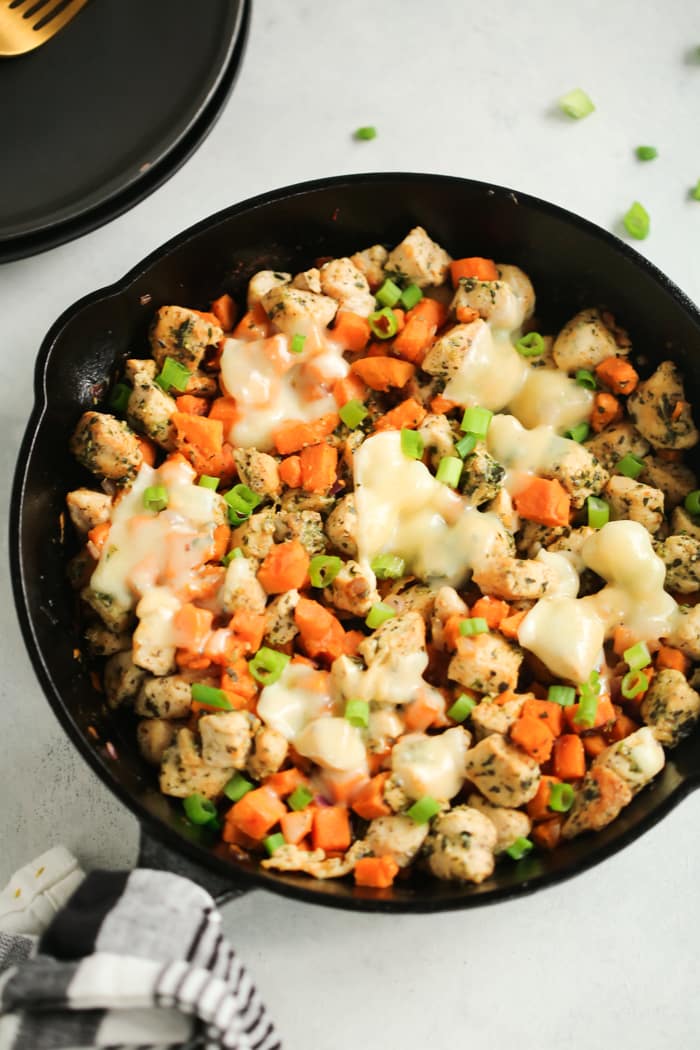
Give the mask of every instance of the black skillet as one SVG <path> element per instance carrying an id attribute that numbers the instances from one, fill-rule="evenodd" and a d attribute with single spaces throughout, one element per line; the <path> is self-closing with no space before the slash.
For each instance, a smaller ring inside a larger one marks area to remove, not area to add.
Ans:
<path id="1" fill-rule="evenodd" d="M 616 238 L 564 210 L 506 189 L 456 178 L 414 174 L 370 174 L 316 181 L 266 194 L 226 210 L 179 235 L 132 270 L 124 279 L 79 301 L 60 317 L 44 340 L 36 365 L 36 401 L 20 452 L 11 507 L 11 569 L 18 614 L 32 662 L 51 706 L 71 739 L 101 779 L 137 815 L 143 832 L 142 862 L 186 872 L 224 897 L 257 886 L 307 901 L 354 909 L 415 912 L 469 907 L 530 892 L 585 870 L 629 843 L 663 817 L 700 780 L 700 736 L 696 734 L 670 754 L 664 773 L 600 834 L 575 840 L 550 855 L 532 854 L 518 863 L 500 861 L 492 878 L 477 887 L 414 877 L 386 891 L 356 889 L 348 880 L 317 882 L 302 876 L 275 874 L 233 859 L 186 823 L 179 803 L 158 793 L 155 777 L 138 752 L 132 722 L 109 713 L 92 687 L 87 666 L 73 654 L 81 646 L 73 596 L 66 583 L 66 549 L 59 524 L 66 491 L 87 480 L 68 453 L 68 438 L 81 411 L 99 404 L 108 383 L 129 353 L 143 354 L 147 326 L 155 308 L 168 302 L 203 307 L 222 290 L 241 296 L 248 276 L 260 268 L 295 270 L 309 267 L 317 256 L 338 256 L 377 242 L 394 244 L 418 222 L 452 253 L 490 256 L 521 265 L 533 280 L 544 330 L 551 331 L 586 304 L 606 304 L 630 331 L 636 350 L 653 362 L 669 355 L 684 369 L 690 400 L 700 404 L 700 315 L 690 301 L 658 270 Z"/>

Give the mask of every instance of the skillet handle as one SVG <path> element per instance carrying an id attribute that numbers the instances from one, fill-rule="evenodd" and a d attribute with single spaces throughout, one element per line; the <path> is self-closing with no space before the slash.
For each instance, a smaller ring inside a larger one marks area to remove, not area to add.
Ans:
<path id="1" fill-rule="evenodd" d="M 216 901 L 217 905 L 221 905 L 246 893 L 249 887 L 239 884 L 233 884 L 230 878 L 220 876 L 150 836 L 142 825 L 140 828 L 137 866 L 147 868 L 172 872 L 189 879 L 207 891 Z"/>

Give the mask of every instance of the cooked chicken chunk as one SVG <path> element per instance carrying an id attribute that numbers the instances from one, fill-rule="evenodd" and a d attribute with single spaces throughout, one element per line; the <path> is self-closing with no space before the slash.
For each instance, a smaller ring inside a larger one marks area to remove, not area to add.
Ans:
<path id="1" fill-rule="evenodd" d="M 700 661 L 700 605 L 692 606 L 680 606 L 678 610 L 678 618 L 668 639 L 669 644 L 678 648 L 694 661 Z"/>
<path id="2" fill-rule="evenodd" d="M 694 472 L 684 463 L 664 460 L 648 454 L 645 458 L 645 468 L 640 476 L 640 480 L 649 485 L 659 489 L 664 493 L 666 512 L 670 511 L 682 504 L 688 492 L 695 490 L 698 486 L 697 478 Z"/>
<path id="3" fill-rule="evenodd" d="M 534 293 L 530 294 L 527 289 L 520 289 L 504 279 L 489 281 L 482 281 L 475 278 L 462 278 L 451 302 L 451 311 L 467 308 L 476 310 L 481 318 L 489 322 L 493 327 L 506 329 L 510 331 L 520 328 L 523 323 L 531 314 L 534 303 Z M 520 272 L 525 280 L 530 281 Z"/>
<path id="4" fill-rule="evenodd" d="M 700 541 L 691 536 L 683 535 L 673 535 L 656 545 L 656 552 L 662 559 L 666 567 L 665 588 L 683 594 L 690 594 L 700 589 Z"/>
<path id="5" fill-rule="evenodd" d="M 431 285 L 440 285 L 445 281 L 451 257 L 437 243 L 433 241 L 421 226 L 416 226 L 409 233 L 389 254 L 383 266 L 387 275 L 398 274 L 408 282 L 417 284 L 421 288 Z"/>
<path id="6" fill-rule="evenodd" d="M 152 358 L 144 359 L 131 358 L 126 360 L 124 364 L 124 378 L 127 383 L 132 383 L 138 373 L 146 373 L 151 379 L 155 379 L 158 370 L 156 363 Z"/>
<path id="7" fill-rule="evenodd" d="M 253 275 L 249 280 L 247 292 L 247 310 L 252 310 L 270 291 L 288 284 L 292 281 L 291 273 L 279 272 L 271 270 L 262 270 Z"/>
<path id="8" fill-rule="evenodd" d="M 570 495 L 573 507 L 578 509 L 584 505 L 588 496 L 599 494 L 608 480 L 608 473 L 587 446 L 571 441 L 566 452 L 559 457 L 558 461 L 547 470 L 547 477 L 558 480 Z"/>
<path id="9" fill-rule="evenodd" d="M 266 608 L 266 625 L 265 642 L 275 648 L 286 644 L 292 640 L 299 632 L 294 619 L 294 611 L 299 599 L 299 594 L 297 590 L 290 590 L 283 594 L 275 597 Z"/>
<path id="10" fill-rule="evenodd" d="M 444 586 L 439 588 L 435 594 L 434 606 L 430 624 L 432 642 L 438 649 L 444 649 L 444 627 L 449 617 L 454 615 L 464 617 L 468 617 L 468 607 L 455 589 L 449 586 Z"/>
<path id="11" fill-rule="evenodd" d="M 322 290 L 321 288 L 320 271 L 317 267 L 312 267 L 305 271 L 301 272 L 294 277 L 291 283 L 291 287 L 305 291 L 312 292 L 316 294 L 321 294 Z"/>
<path id="12" fill-rule="evenodd" d="M 674 747 L 691 732 L 700 717 L 700 696 L 680 671 L 664 668 L 655 675 L 641 705 L 641 714 L 646 724 L 651 727 L 656 739 L 666 747 Z"/>
<path id="13" fill-rule="evenodd" d="M 366 745 L 369 752 L 376 754 L 384 754 L 404 732 L 404 722 L 396 707 L 389 704 L 374 704 L 370 712 L 366 737 Z"/>
<path id="14" fill-rule="evenodd" d="M 471 715 L 470 724 L 478 741 L 493 733 L 498 733 L 505 736 L 510 728 L 521 714 L 525 696 L 515 700 L 510 700 L 503 704 L 496 703 L 491 699 L 486 699 L 477 704 Z"/>
<path id="15" fill-rule="evenodd" d="M 365 836 L 365 842 L 375 856 L 391 856 L 400 868 L 409 866 L 418 854 L 428 834 L 429 824 L 416 824 L 409 816 L 393 815 L 373 819 Z"/>
<path id="16" fill-rule="evenodd" d="M 673 362 L 663 361 L 649 379 L 641 382 L 627 400 L 627 409 L 632 420 L 640 432 L 655 448 L 674 449 L 687 449 L 697 444 L 699 436 L 692 417 L 690 406 L 686 400 L 682 380 L 677 367 Z"/>
<path id="17" fill-rule="evenodd" d="M 103 680 L 107 703 L 110 708 L 116 708 L 133 700 L 137 693 L 146 675 L 144 670 L 134 664 L 130 650 L 117 653 L 109 658 L 105 664 Z"/>
<path id="18" fill-rule="evenodd" d="M 419 428 L 420 435 L 423 440 L 425 449 L 431 453 L 430 459 L 433 469 L 437 469 L 439 462 L 444 456 L 456 456 L 454 443 L 455 439 L 450 422 L 445 415 L 428 414 Z"/>
<path id="19" fill-rule="evenodd" d="M 287 844 L 276 850 L 273 856 L 261 862 L 264 868 L 281 871 L 299 871 L 318 879 L 338 878 L 349 874 L 354 868 L 358 860 L 370 852 L 368 847 L 364 841 L 358 839 L 342 857 L 326 857 L 324 850 L 305 851 L 294 845 Z"/>
<path id="20" fill-rule="evenodd" d="M 364 566 L 355 561 L 351 560 L 346 562 L 336 576 L 331 585 L 324 593 L 325 597 L 335 608 L 349 612 L 356 616 L 365 616 L 373 604 L 379 601 L 379 595 L 376 588 L 376 576 L 368 566 Z"/>
<path id="21" fill-rule="evenodd" d="M 128 632 L 115 633 L 100 625 L 93 625 L 86 629 L 85 635 L 91 654 L 95 656 L 106 657 L 125 651 L 130 650 L 132 645 L 131 636 Z"/>
<path id="22" fill-rule="evenodd" d="M 595 530 L 587 525 L 575 528 L 565 528 L 562 533 L 545 546 L 549 553 L 569 553 L 579 558 L 583 547 L 588 538 L 594 534 Z"/>
<path id="23" fill-rule="evenodd" d="M 524 560 L 508 557 L 492 558 L 473 574 L 473 582 L 486 594 L 505 599 L 521 599 L 536 600 L 544 596 L 553 589 L 557 578 L 551 567 L 541 562 L 528 559 Z"/>
<path id="24" fill-rule="evenodd" d="M 404 658 L 424 649 L 426 637 L 424 620 L 418 612 L 410 611 L 386 621 L 358 646 L 358 651 L 365 661 L 368 667 L 378 664 L 387 669 L 396 668 Z"/>
<path id="25" fill-rule="evenodd" d="M 240 548 L 245 557 L 260 561 L 264 559 L 273 547 L 275 541 L 276 521 L 276 515 L 269 507 L 253 514 L 232 533 L 230 544 L 231 549 Z"/>
<path id="26" fill-rule="evenodd" d="M 498 263 L 499 279 L 509 285 L 519 300 L 524 320 L 528 319 L 533 316 L 535 305 L 535 292 L 531 281 L 527 274 L 519 267 L 511 264 Z M 550 346 L 553 341 L 550 337 L 545 337 L 545 341 L 549 340 Z"/>
<path id="27" fill-rule="evenodd" d="M 468 689 L 472 689 L 477 692 L 493 694 L 515 688 L 523 655 L 521 650 L 499 635 L 488 633 L 459 638 L 456 651 L 448 667 L 448 677 Z"/>
<path id="28" fill-rule="evenodd" d="M 620 356 L 622 352 L 617 345 L 614 335 L 605 324 L 600 312 L 596 309 L 584 309 L 572 318 L 564 327 L 556 338 L 553 348 L 553 356 L 558 368 L 568 373 L 581 369 L 592 370 L 605 359 L 614 356 Z"/>
<path id="29" fill-rule="evenodd" d="M 176 360 L 192 372 L 197 369 L 208 347 L 217 345 L 223 337 L 223 331 L 210 315 L 203 316 L 193 310 L 179 306 L 162 306 L 157 313 L 150 334 L 150 342 L 153 358 L 161 369 L 166 356 Z"/>
<path id="30" fill-rule="evenodd" d="M 429 585 L 417 582 L 415 578 L 408 576 L 395 582 L 381 600 L 400 615 L 407 612 L 417 612 L 426 620 L 430 617 L 434 604 L 435 592 Z"/>
<path id="31" fill-rule="evenodd" d="M 639 522 L 652 534 L 656 533 L 664 522 L 664 495 L 662 491 L 622 475 L 614 475 L 608 482 L 604 490 L 604 497 L 610 506 L 612 520 L 631 520 Z"/>
<path id="32" fill-rule="evenodd" d="M 89 410 L 82 415 L 70 440 L 70 450 L 79 462 L 94 474 L 114 480 L 121 481 L 134 475 L 138 470 L 142 462 L 142 454 L 136 436 L 125 423 L 111 415 Z"/>
<path id="33" fill-rule="evenodd" d="M 175 654 L 176 648 L 172 641 L 172 619 L 182 603 L 169 591 L 161 586 L 148 591 L 140 600 L 136 608 L 137 625 L 133 637 L 133 657 L 134 663 L 157 676 L 169 675 L 175 669 Z"/>
<path id="34" fill-rule="evenodd" d="M 465 458 L 459 486 L 460 490 L 472 505 L 478 506 L 495 497 L 502 486 L 505 475 L 505 470 L 487 450 L 483 444 L 479 443 L 473 452 Z"/>
<path id="35" fill-rule="evenodd" d="M 528 815 L 520 810 L 494 805 L 476 793 L 471 793 L 466 801 L 468 806 L 479 811 L 492 822 L 496 830 L 497 838 L 494 851 L 497 855 L 503 852 L 513 845 L 518 838 L 526 838 L 531 831 L 532 823 Z"/>
<path id="36" fill-rule="evenodd" d="M 354 254 L 350 257 L 352 262 L 365 276 L 372 289 L 379 287 L 384 281 L 384 268 L 388 255 L 388 250 L 381 245 L 375 245 Z"/>
<path id="37" fill-rule="evenodd" d="M 95 591 L 88 585 L 81 590 L 80 597 L 100 618 L 106 627 L 115 634 L 123 633 L 130 625 L 132 620 L 132 613 L 131 609 L 120 604 L 112 595 Z"/>
<path id="38" fill-rule="evenodd" d="M 574 803 L 565 820 L 562 830 L 563 837 L 570 839 L 585 831 L 598 831 L 612 822 L 632 799 L 633 793 L 629 785 L 617 772 L 604 766 L 593 766 L 586 774 L 580 786 L 576 789 Z"/>
<path id="39" fill-rule="evenodd" d="M 279 494 L 281 486 L 277 461 L 270 455 L 253 448 L 235 448 L 233 455 L 241 482 L 246 485 L 259 496 L 272 498 Z"/>
<path id="40" fill-rule="evenodd" d="M 652 729 L 645 726 L 605 749 L 594 761 L 593 767 L 604 767 L 614 772 L 636 793 L 647 784 L 664 768 L 665 756 L 663 748 L 656 738 Z"/>
<path id="41" fill-rule="evenodd" d="M 570 531 L 569 527 L 555 527 L 543 525 L 529 520 L 524 520 L 516 538 L 517 550 L 522 558 L 535 558 L 541 549 L 546 549 L 560 537 Z"/>
<path id="42" fill-rule="evenodd" d="M 337 301 L 328 296 L 293 288 L 288 285 L 282 285 L 272 289 L 263 296 L 261 302 L 268 316 L 278 330 L 290 336 L 306 329 L 309 324 L 315 324 L 322 329 L 328 326 L 335 316 L 338 306 Z"/>
<path id="43" fill-rule="evenodd" d="M 326 534 L 330 542 L 338 551 L 355 559 L 358 553 L 357 544 L 357 534 L 358 522 L 354 494 L 350 493 L 339 500 L 336 506 L 327 519 L 325 528 Z"/>
<path id="44" fill-rule="evenodd" d="M 256 565 L 251 559 L 244 557 L 233 557 L 229 563 L 227 568 L 223 586 L 222 597 L 223 608 L 226 613 L 232 614 L 238 609 L 246 609 L 252 612 L 261 613 L 265 611 L 266 603 L 266 593 L 256 576 Z"/>
<path id="45" fill-rule="evenodd" d="M 428 853 L 430 870 L 437 878 L 480 883 L 492 874 L 494 867 L 494 852 L 497 841 L 497 833 L 493 823 L 483 813 L 469 806 L 459 806 L 435 818 L 425 846 Z"/>
<path id="46" fill-rule="evenodd" d="M 110 520 L 112 504 L 111 497 L 104 493 L 85 488 L 80 488 L 67 494 L 66 502 L 72 523 L 81 536 L 85 536 L 91 529 Z"/>
<path id="47" fill-rule="evenodd" d="M 315 510 L 289 510 L 281 511 L 277 514 L 275 537 L 277 542 L 282 542 L 297 538 L 311 556 L 324 552 L 326 547 L 326 539 L 323 520 L 321 514 Z"/>
<path id="48" fill-rule="evenodd" d="M 425 356 L 421 368 L 430 375 L 449 380 L 459 371 L 464 360 L 476 342 L 483 337 L 485 322 L 481 320 L 476 320 L 469 323 L 455 325 L 432 343 Z"/>
<path id="49" fill-rule="evenodd" d="M 492 733 L 468 751 L 466 770 L 468 778 L 488 801 L 497 806 L 517 808 L 530 801 L 537 792 L 541 776 L 538 763 L 498 733 Z"/>
<path id="50" fill-rule="evenodd" d="M 175 741 L 164 753 L 160 773 L 160 790 L 164 794 L 184 799 L 191 794 L 198 793 L 210 799 L 219 795 L 234 773 L 233 767 L 215 766 L 207 765 L 198 747 L 194 734 L 188 729 L 182 728 L 177 733 Z"/>
<path id="51" fill-rule="evenodd" d="M 700 521 L 688 513 L 684 506 L 680 505 L 673 509 L 670 521 L 672 533 L 679 535 L 687 535 L 695 539 L 700 540 Z"/>
<path id="52" fill-rule="evenodd" d="M 165 751 L 170 747 L 174 740 L 178 727 L 177 723 L 170 720 L 157 718 L 147 718 L 138 723 L 136 732 L 138 745 L 142 755 L 149 764 L 159 766 L 162 762 Z"/>
<path id="53" fill-rule="evenodd" d="M 135 430 L 144 434 L 165 450 L 169 451 L 175 448 L 176 429 L 171 417 L 176 410 L 175 400 L 171 397 L 145 372 L 140 372 L 135 375 L 133 388 L 128 401 L 126 412 L 128 422 Z"/>
<path id="54" fill-rule="evenodd" d="M 614 426 L 607 428 L 586 441 L 584 447 L 588 449 L 607 471 L 613 471 L 619 462 L 626 454 L 631 454 L 639 458 L 644 458 L 649 449 L 649 444 L 630 422 L 622 422 Z M 655 481 L 651 480 L 647 483 L 655 485 Z"/>
<path id="55" fill-rule="evenodd" d="M 375 300 L 370 291 L 368 280 L 362 271 L 348 258 L 338 258 L 325 263 L 320 270 L 321 287 L 323 294 L 337 300 L 340 309 L 345 309 L 366 317 L 375 310 Z"/>
<path id="56" fill-rule="evenodd" d="M 174 719 L 187 717 L 191 709 L 191 684 L 185 677 L 177 675 L 145 679 L 135 700 L 135 710 L 138 715 L 147 718 L 159 718 Z"/>
<path id="57" fill-rule="evenodd" d="M 251 776 L 258 780 L 263 780 L 273 773 L 278 771 L 286 759 L 288 751 L 288 743 L 284 736 L 276 730 L 266 726 L 262 726 L 256 731 L 253 742 L 253 751 L 246 762 L 246 769 Z"/>
<path id="58" fill-rule="evenodd" d="M 198 728 L 201 737 L 203 761 L 208 765 L 243 770 L 251 750 L 253 733 L 260 724 L 258 719 L 248 712 L 235 710 L 214 713 L 202 716 L 199 721 Z"/>

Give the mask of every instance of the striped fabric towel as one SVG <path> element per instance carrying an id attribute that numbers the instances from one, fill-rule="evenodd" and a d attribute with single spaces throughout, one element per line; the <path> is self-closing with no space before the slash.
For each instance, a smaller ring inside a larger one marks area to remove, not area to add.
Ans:
<path id="1" fill-rule="evenodd" d="M 221 1050 L 281 1050 L 280 1041 L 251 980 L 221 930 L 221 917 L 208 893 L 184 877 L 158 871 L 139 869 L 124 873 L 96 872 L 88 874 L 39 938 L 20 934 L 15 916 L 11 933 L 0 933 L 0 1050 L 78 1050 L 102 1047 L 112 1050 Z M 8 910 L 0 905 L 0 930 Z"/>

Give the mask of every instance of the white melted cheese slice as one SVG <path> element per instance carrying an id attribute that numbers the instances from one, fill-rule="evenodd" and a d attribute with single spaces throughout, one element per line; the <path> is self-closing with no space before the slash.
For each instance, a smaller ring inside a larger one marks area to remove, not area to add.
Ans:
<path id="1" fill-rule="evenodd" d="M 465 776 L 466 755 L 470 742 L 470 734 L 459 726 L 445 731 L 433 737 L 422 733 L 412 733 L 401 738 L 395 745 L 392 752 L 392 771 L 399 785 L 410 798 L 415 799 L 428 795 L 438 800 L 449 800 L 458 794 L 464 782 Z"/>

